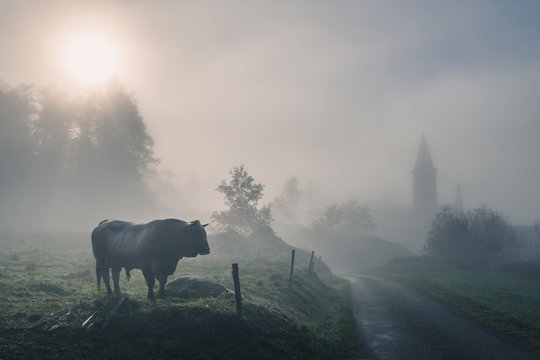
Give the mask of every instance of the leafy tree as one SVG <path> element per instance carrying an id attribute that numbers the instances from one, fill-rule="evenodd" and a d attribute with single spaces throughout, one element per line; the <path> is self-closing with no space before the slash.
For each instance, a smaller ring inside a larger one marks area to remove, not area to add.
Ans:
<path id="1" fill-rule="evenodd" d="M 495 263 L 501 261 L 505 250 L 512 245 L 515 239 L 515 235 L 510 222 L 506 216 L 485 206 L 465 213 L 453 211 L 449 208 L 445 208 L 436 215 L 426 241 L 425 250 L 429 255 L 438 258 L 461 262 L 471 265 L 482 265 Z"/>
<path id="2" fill-rule="evenodd" d="M 469 219 L 466 213 L 453 211 L 450 207 L 445 207 L 443 210 L 437 213 L 434 220 L 425 245 L 425 251 L 430 255 L 434 257 L 440 258 L 459 259 L 467 256 L 468 249 L 471 244 L 471 235 Z"/>
<path id="3" fill-rule="evenodd" d="M 100 164 L 108 171 L 120 177 L 141 179 L 153 171 L 157 161 L 153 156 L 153 147 L 154 143 L 152 137 L 147 133 L 146 126 L 139 112 L 135 101 L 118 82 L 110 82 L 103 92 L 94 98 L 95 104 L 88 104 L 97 111 L 94 112 L 96 145 L 98 150 L 96 155 Z"/>
<path id="4" fill-rule="evenodd" d="M 303 198 L 303 191 L 299 187 L 299 180 L 294 176 L 286 181 L 283 189 L 280 195 L 276 197 L 272 205 L 272 210 L 282 221 L 291 222 L 296 222 L 298 219 L 301 202 Z"/>
<path id="5" fill-rule="evenodd" d="M 4 85 L 0 89 L 0 210 L 2 214 L 0 221 L 0 228 L 4 230 L 15 224 L 18 219 L 25 215 L 30 215 L 33 210 L 29 206 L 33 197 L 28 190 L 33 180 L 32 172 L 34 148 L 31 133 L 31 122 L 37 109 L 33 99 L 35 90 L 29 86 L 20 86 L 16 88 L 10 88 Z"/>
<path id="6" fill-rule="evenodd" d="M 227 210 L 213 213 L 212 220 L 219 224 L 224 228 L 231 228 L 236 231 L 246 235 L 261 227 L 270 225 L 273 220 L 270 206 L 264 206 L 259 209 L 257 206 L 259 201 L 263 195 L 264 185 L 260 184 L 254 183 L 254 178 L 248 174 L 243 165 L 239 166 L 230 171 L 231 179 L 229 183 L 223 180 L 216 190 L 224 195 L 225 199 L 225 204 L 230 208 Z"/>
<path id="7" fill-rule="evenodd" d="M 39 110 L 31 124 L 31 133 L 35 146 L 35 154 L 38 158 L 39 162 L 47 163 L 47 166 L 52 167 L 55 172 L 63 165 L 65 158 L 70 137 L 70 128 L 73 115 L 71 105 L 68 97 L 52 88 L 40 89 L 37 94 L 39 105 Z"/>
<path id="8" fill-rule="evenodd" d="M 34 167 L 33 172 L 40 174 L 40 178 L 44 187 L 50 188 L 58 185 L 59 178 L 65 176 L 65 172 L 67 168 L 67 162 L 70 155 L 71 145 L 73 134 L 73 120 L 75 112 L 70 97 L 54 88 L 50 87 L 40 89 L 36 91 L 36 99 L 39 110 L 35 113 L 31 126 L 31 134 L 34 146 Z"/>
<path id="9" fill-rule="evenodd" d="M 113 213 L 131 213 L 151 206 L 154 202 L 145 182 L 145 177 L 153 172 L 158 161 L 153 154 L 153 139 L 148 133 L 143 119 L 139 112 L 136 100 L 116 81 L 112 81 L 101 87 L 95 88 L 78 98 L 73 104 L 77 115 L 72 131 L 73 135 L 71 143 L 72 154 L 69 165 L 71 176 L 72 197 L 80 203 L 88 204 L 89 208 L 104 208 Z"/>
<path id="10" fill-rule="evenodd" d="M 366 234 L 372 232 L 376 227 L 371 211 L 367 206 L 360 204 L 357 199 L 353 199 L 341 204 L 334 204 L 327 207 L 319 218 L 315 220 L 314 227 L 324 227 L 330 229 L 338 229 L 346 231 L 353 234 Z"/>
<path id="11" fill-rule="evenodd" d="M 75 125 L 72 130 L 76 153 L 74 166 L 76 170 L 89 170 L 101 173 L 100 177 L 108 177 L 104 180 L 141 180 L 147 175 L 153 173 L 158 160 L 154 158 L 153 151 L 154 141 L 148 133 L 143 119 L 138 110 L 137 103 L 118 82 L 112 81 L 102 88 L 96 88 L 79 98 L 75 105 L 77 116 Z"/>
<path id="12" fill-rule="evenodd" d="M 64 217 L 63 223 L 77 224 L 105 215 L 96 213 L 106 210 L 108 214 L 123 213 L 132 214 L 136 208 L 144 209 L 154 203 L 144 181 L 146 176 L 152 173 L 157 162 L 153 154 L 153 139 L 148 133 L 135 99 L 117 82 L 113 81 L 103 86 L 95 88 L 77 97 L 62 93 L 55 88 L 36 88 L 32 86 L 0 87 L 0 211 L 7 215 L 0 218 L 0 228 L 16 227 L 17 220 L 32 218 L 32 224 L 40 227 L 49 221 L 58 221 Z"/>
<path id="13" fill-rule="evenodd" d="M 4 191 L 11 192 L 10 187 L 20 185 L 21 179 L 28 175 L 33 151 L 31 132 L 31 120 L 36 110 L 35 105 L 33 101 L 34 89 L 28 86 L 21 86 L 17 88 L 4 88 L 0 89 L 0 193 Z"/>
<path id="14" fill-rule="evenodd" d="M 537 219 L 534 224 L 534 227 L 536 232 L 539 237 L 540 237 L 540 219 Z"/>

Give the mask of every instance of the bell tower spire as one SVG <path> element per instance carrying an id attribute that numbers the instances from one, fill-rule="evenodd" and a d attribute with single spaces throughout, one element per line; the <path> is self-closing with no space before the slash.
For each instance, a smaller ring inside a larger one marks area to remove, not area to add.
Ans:
<path id="1" fill-rule="evenodd" d="M 462 197 L 461 184 L 462 183 L 458 182 L 456 190 L 456 194 L 455 209 L 456 211 L 463 212 L 464 210 Z"/>
<path id="2" fill-rule="evenodd" d="M 422 135 L 415 164 L 413 171 L 413 206 L 416 216 L 426 221 L 430 221 L 436 213 L 438 205 L 437 198 L 436 169 L 433 164 L 433 161 L 424 135 Z"/>

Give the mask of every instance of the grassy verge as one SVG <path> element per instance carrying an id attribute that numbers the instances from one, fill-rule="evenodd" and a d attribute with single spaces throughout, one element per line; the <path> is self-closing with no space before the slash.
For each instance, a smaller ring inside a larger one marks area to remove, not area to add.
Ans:
<path id="1" fill-rule="evenodd" d="M 540 348 L 540 282 L 522 279 L 502 272 L 483 270 L 465 270 L 450 264 L 442 264 L 426 258 L 410 258 L 391 262 L 384 266 L 370 271 L 371 274 L 380 275 L 396 279 L 425 292 L 460 311 L 465 315 L 499 331 L 518 337 L 530 345 Z"/>
<path id="2" fill-rule="evenodd" d="M 295 270 L 295 280 L 290 286 L 288 281 L 289 269 L 286 265 L 264 264 L 254 261 L 239 261 L 244 310 L 244 319 L 236 318 L 234 293 L 228 292 L 216 297 L 196 298 L 170 292 L 167 298 L 151 302 L 146 299 L 146 286 L 140 271 L 133 271 L 131 281 L 127 282 L 122 274 L 120 286 L 129 296 L 104 331 L 86 332 L 80 329 L 81 323 L 93 312 L 103 315 L 109 311 L 117 300 L 97 293 L 94 272 L 94 262 L 87 235 L 82 235 L 47 238 L 43 235 L 38 238 L 13 241 L 0 239 L 0 359 L 146 359 L 151 358 L 170 359 L 175 358 L 198 359 L 333 359 L 357 357 L 361 350 L 355 332 L 347 283 L 327 273 L 313 274 L 300 267 Z M 231 261 L 213 258 L 209 256 L 180 261 L 174 276 L 197 276 L 207 278 L 232 290 Z M 49 314 L 69 307 L 72 311 L 59 328 L 51 332 L 29 329 L 29 325 Z"/>

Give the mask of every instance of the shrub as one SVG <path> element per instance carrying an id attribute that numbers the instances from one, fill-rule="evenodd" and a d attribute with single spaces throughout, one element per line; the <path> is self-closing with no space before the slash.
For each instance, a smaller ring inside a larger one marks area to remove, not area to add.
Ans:
<path id="1" fill-rule="evenodd" d="M 230 228 L 244 235 L 248 234 L 260 227 L 269 225 L 273 222 L 270 206 L 264 206 L 259 209 L 257 205 L 263 194 L 264 185 L 260 184 L 254 183 L 254 178 L 248 174 L 243 165 L 230 171 L 231 179 L 228 184 L 224 179 L 216 190 L 222 193 L 225 198 L 225 205 L 229 207 L 228 210 L 213 213 L 211 220 L 223 229 Z"/>
<path id="2" fill-rule="evenodd" d="M 484 265 L 502 262 L 504 250 L 514 242 L 515 237 L 510 220 L 499 212 L 488 208 L 486 206 L 466 212 L 458 212 L 446 207 L 437 214 L 433 222 L 424 248 L 427 254 L 436 258 L 459 262 L 471 265 Z"/>

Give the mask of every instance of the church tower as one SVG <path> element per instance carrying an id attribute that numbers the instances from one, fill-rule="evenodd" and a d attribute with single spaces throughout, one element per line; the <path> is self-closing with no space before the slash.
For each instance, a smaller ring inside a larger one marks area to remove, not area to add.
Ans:
<path id="1" fill-rule="evenodd" d="M 436 169 L 433 164 L 433 163 L 424 134 L 422 136 L 420 144 L 414 169 L 413 170 L 413 207 L 415 215 L 419 220 L 430 222 L 435 215 L 438 207 L 437 198 Z"/>
<path id="2" fill-rule="evenodd" d="M 457 184 L 456 193 L 456 198 L 454 207 L 456 211 L 461 212 L 465 211 L 464 210 L 462 196 L 461 188 L 461 184 L 459 183 Z"/>

